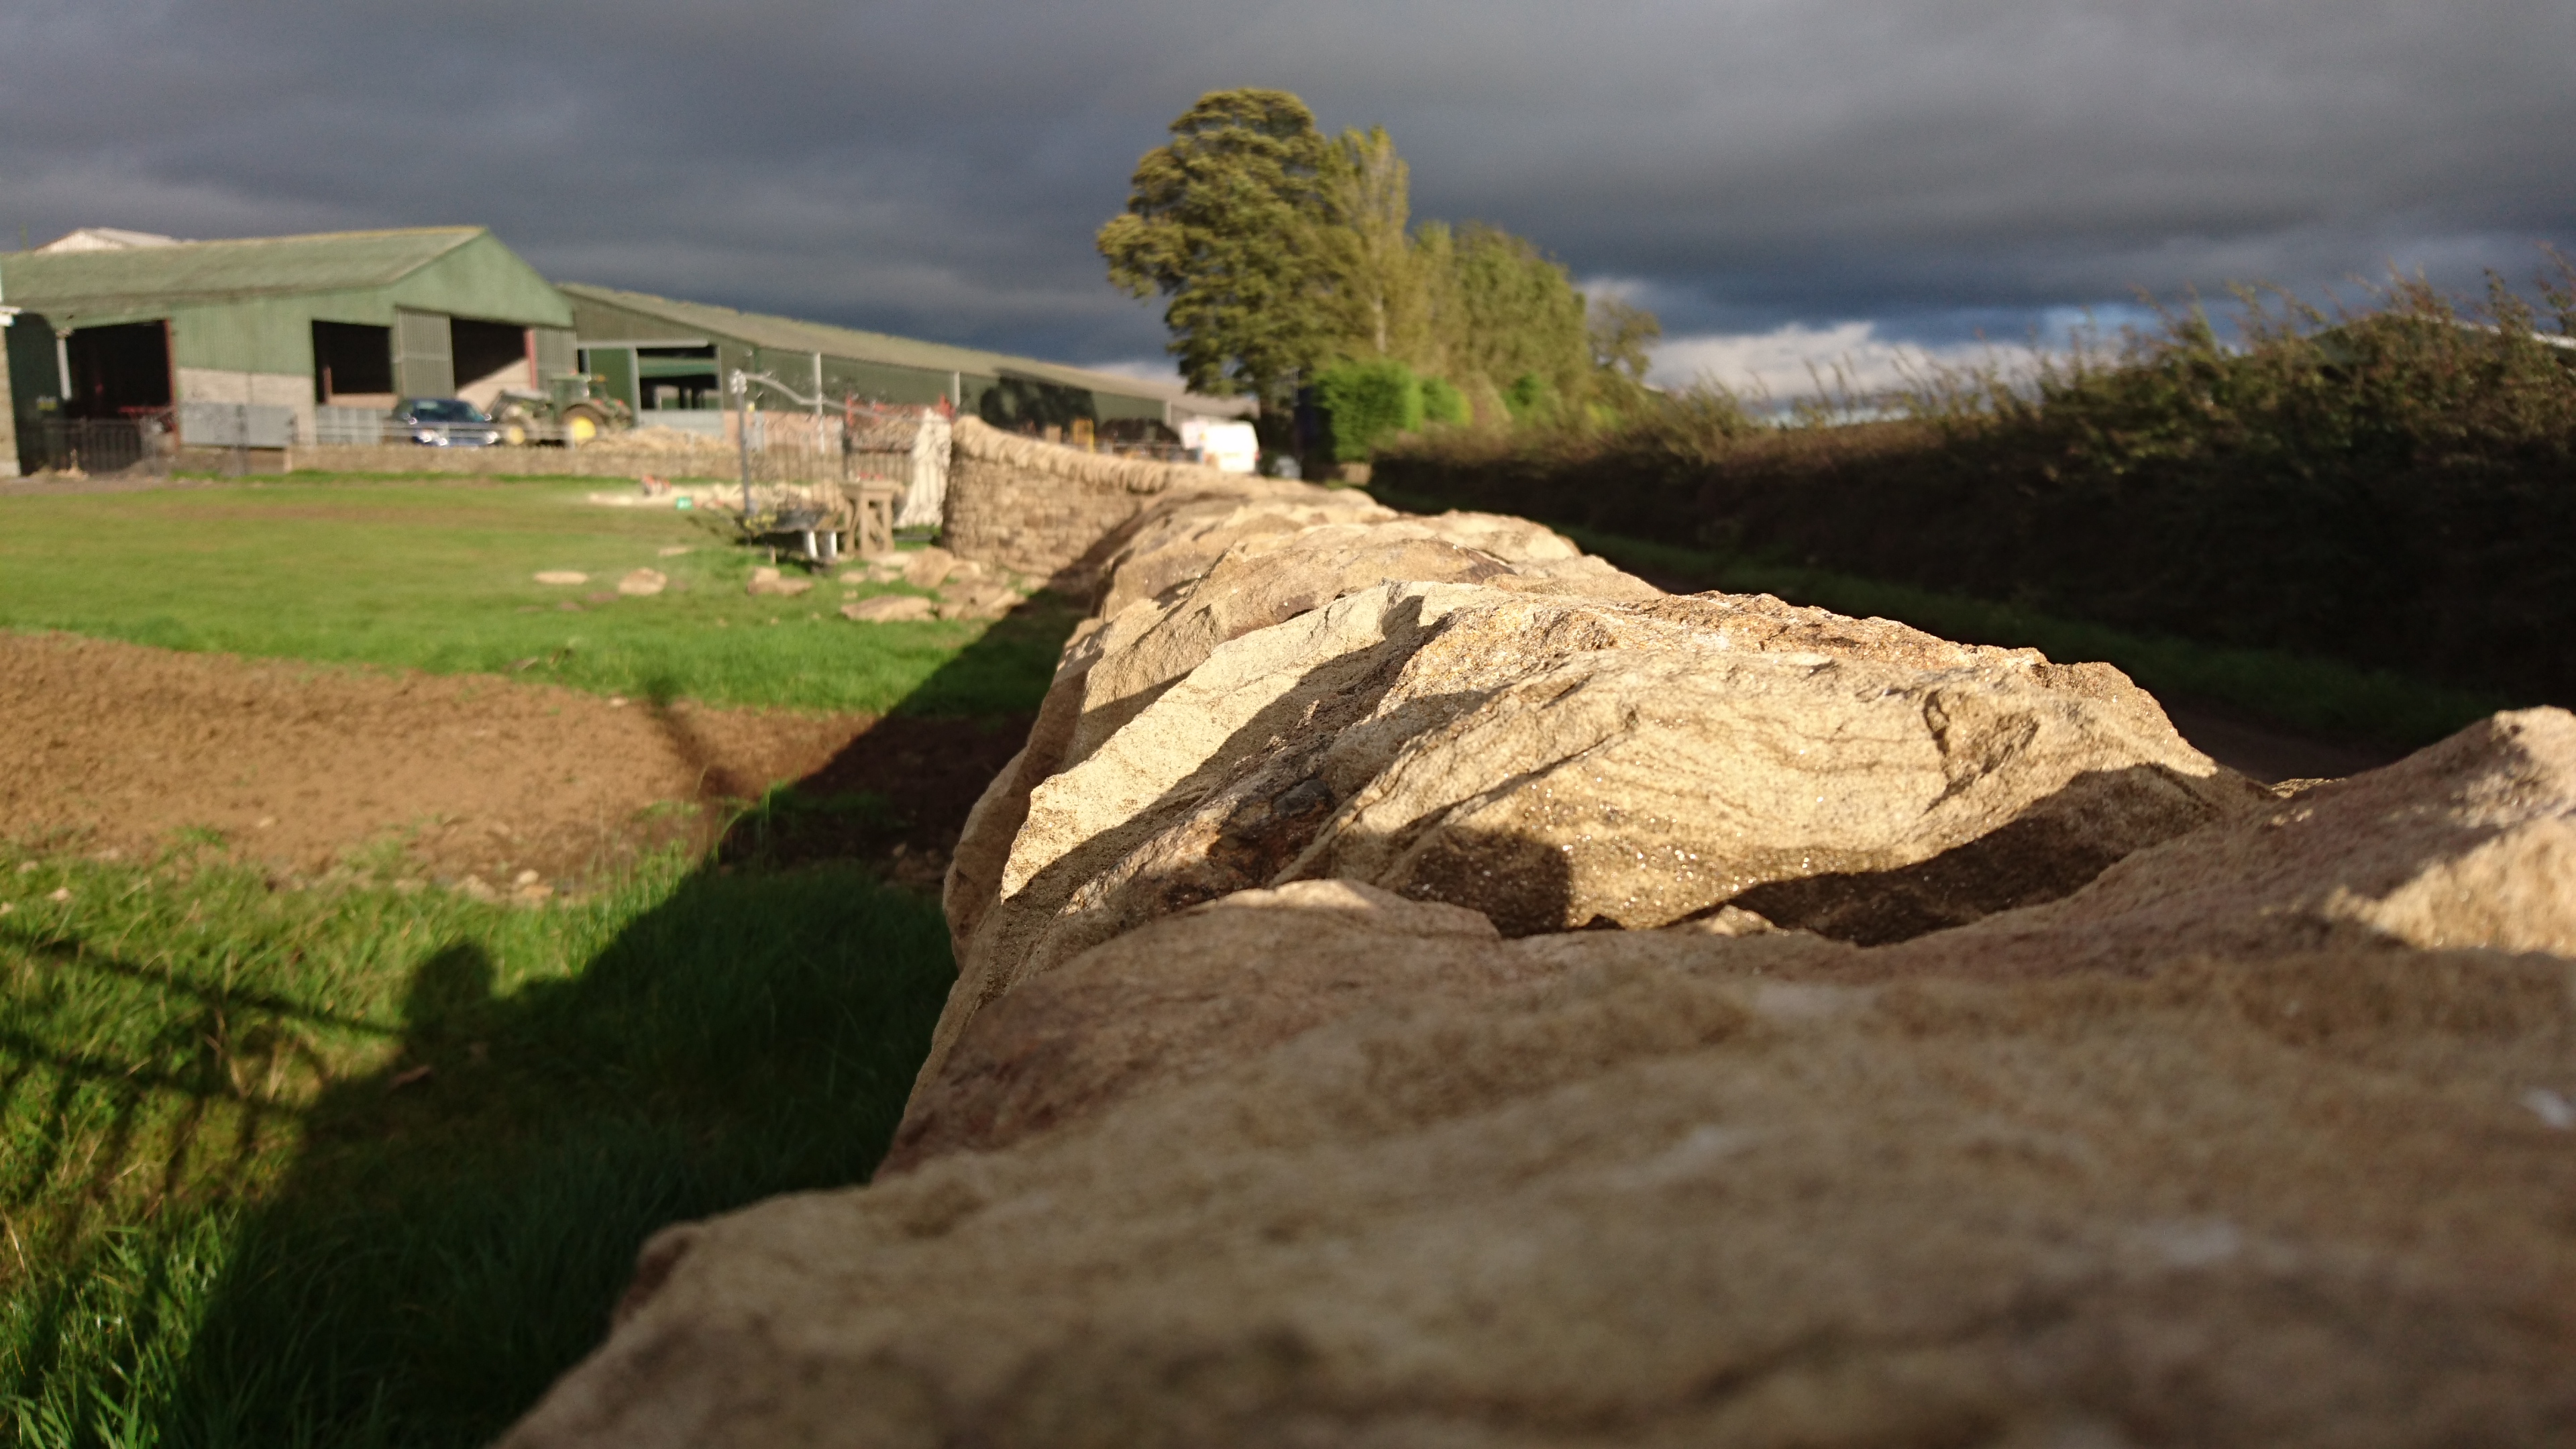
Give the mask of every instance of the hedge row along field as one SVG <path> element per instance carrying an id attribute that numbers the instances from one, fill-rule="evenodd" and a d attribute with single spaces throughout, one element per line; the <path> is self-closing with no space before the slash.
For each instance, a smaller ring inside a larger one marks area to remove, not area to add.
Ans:
<path id="1" fill-rule="evenodd" d="M 2198 312 L 2169 314 L 2160 330 L 2127 334 L 2117 353 L 2049 359 L 2035 377 L 2014 382 L 1995 372 L 1934 374 L 1900 401 L 1902 417 L 1852 426 L 1763 427 L 1721 392 L 1689 394 L 1623 430 L 1429 430 L 1380 450 L 1374 480 L 1403 495 L 1705 548 L 1769 563 L 1828 569 L 2218 646 L 2311 654 L 2534 703 L 2576 700 L 2576 415 L 2576 278 L 2559 262 L 2540 285 L 2547 318 L 2498 283 L 2480 305 L 2459 305 L 2419 283 L 2395 285 L 2368 310 L 2331 317 L 2289 299 L 2246 291 L 2233 347 Z"/>

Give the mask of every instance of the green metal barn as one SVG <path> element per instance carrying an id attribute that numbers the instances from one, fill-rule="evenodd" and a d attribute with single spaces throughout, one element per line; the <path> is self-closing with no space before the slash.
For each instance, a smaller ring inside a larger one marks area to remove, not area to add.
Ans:
<path id="1" fill-rule="evenodd" d="M 1244 416 L 1248 401 L 1204 397 L 1164 384 L 989 352 L 569 282 L 559 288 L 571 303 L 584 369 L 606 379 L 607 389 L 635 407 L 640 424 L 671 423 L 728 406 L 723 389 L 732 370 L 768 374 L 805 396 L 913 405 L 949 404 L 998 426 L 1018 430 L 1142 419 L 1174 427 L 1187 416 Z M 776 392 L 754 398 L 765 407 L 787 405 Z"/>
<path id="2" fill-rule="evenodd" d="M 0 305 L 15 312 L 6 331 L 6 380 L 18 456 L 32 469 L 29 453 L 47 421 L 169 416 L 182 444 L 220 442 L 283 447 L 285 437 L 201 436 L 219 426 L 314 438 L 315 408 L 328 405 L 383 409 L 402 396 L 460 396 L 486 404 L 504 387 L 541 389 L 547 376 L 576 371 L 571 308 L 562 294 L 482 227 L 447 227 L 218 241 L 180 241 L 131 233 L 78 233 L 46 248 L 0 255 Z"/>

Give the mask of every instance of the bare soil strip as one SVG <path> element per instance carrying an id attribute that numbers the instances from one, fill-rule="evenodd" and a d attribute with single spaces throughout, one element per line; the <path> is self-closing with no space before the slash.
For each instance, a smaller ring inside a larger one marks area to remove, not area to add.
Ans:
<path id="1" fill-rule="evenodd" d="M 526 871 L 559 888 L 581 884 L 651 846 L 680 838 L 707 843 L 736 803 L 811 774 L 828 794 L 876 790 L 894 805 L 833 838 L 834 854 L 870 854 L 905 846 L 897 860 L 919 875 L 944 853 L 979 787 L 1016 746 L 1016 733 L 955 722 L 810 715 L 612 700 L 567 689 L 484 676 L 444 676 L 175 652 L 64 635 L 0 634 L 0 840 L 31 846 L 145 854 L 192 828 L 217 832 L 238 854 L 289 874 L 313 874 L 393 844 L 414 873 L 451 882 L 472 874 L 504 887 Z"/>

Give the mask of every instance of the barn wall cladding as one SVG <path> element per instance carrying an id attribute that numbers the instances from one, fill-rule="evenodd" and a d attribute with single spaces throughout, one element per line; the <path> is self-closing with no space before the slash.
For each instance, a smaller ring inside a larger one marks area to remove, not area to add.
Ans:
<path id="1" fill-rule="evenodd" d="M 729 406 L 725 390 L 733 370 L 767 374 L 800 395 L 908 406 L 946 406 L 1013 432 L 1126 419 L 1171 425 L 1188 416 L 1234 416 L 1249 411 L 1247 402 L 1195 396 L 1173 383 L 1160 383 L 970 348 L 579 283 L 561 286 L 573 310 L 586 365 L 641 414 Z M 764 389 L 755 400 L 764 406 L 791 406 L 782 393 Z"/>

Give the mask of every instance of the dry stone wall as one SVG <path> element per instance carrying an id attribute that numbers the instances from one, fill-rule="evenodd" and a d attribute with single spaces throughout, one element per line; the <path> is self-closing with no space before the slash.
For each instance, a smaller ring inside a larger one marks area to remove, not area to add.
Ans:
<path id="1" fill-rule="evenodd" d="M 1229 474 L 1205 466 L 1113 457 L 1008 434 L 969 416 L 955 422 L 942 539 L 957 554 L 1051 582 L 1060 589 L 1083 593 L 1094 587 L 1114 541 L 1150 507 L 1197 497 L 1296 497 L 1325 491 L 1308 485 Z"/>
<path id="2" fill-rule="evenodd" d="M 1519 519 L 1399 516 L 1356 495 L 1310 491 L 1157 498 L 1097 551 L 1100 612 L 1074 636 L 1029 742 L 974 810 L 946 886 L 960 974 L 890 1157 L 871 1186 L 781 1199 L 654 1238 L 609 1337 L 504 1442 L 573 1445 L 2429 1445 L 2576 1441 L 2576 716 L 2509 713 L 2371 775 L 2263 788 L 2199 756 L 2123 675 L 1749 596 L 1668 597 Z"/>

